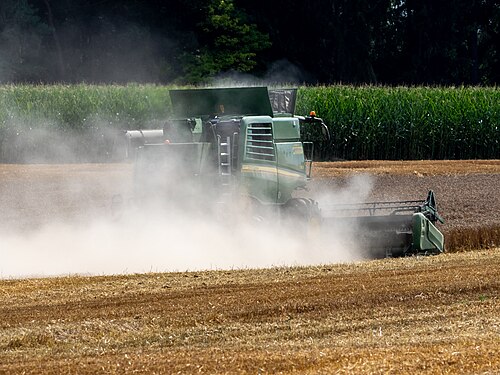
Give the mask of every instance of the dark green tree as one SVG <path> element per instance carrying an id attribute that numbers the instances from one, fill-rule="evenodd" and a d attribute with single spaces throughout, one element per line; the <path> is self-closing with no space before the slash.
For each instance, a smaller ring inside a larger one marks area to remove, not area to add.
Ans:
<path id="1" fill-rule="evenodd" d="M 47 66 L 44 59 L 43 38 L 49 34 L 49 28 L 36 13 L 36 9 L 26 0 L 3 0 L 0 3 L 0 82 L 21 82 L 37 81 L 47 73 Z"/>
<path id="2" fill-rule="evenodd" d="M 496 65 L 492 56 L 496 56 L 499 46 L 493 40 L 499 40 L 494 25 L 498 25 L 498 18 L 495 22 L 495 13 L 498 13 L 499 5 L 493 0 L 444 0 L 439 2 L 428 0 L 391 0 L 392 3 L 387 26 L 380 31 L 377 39 L 379 47 L 376 51 L 374 65 L 382 82 L 397 84 L 468 84 L 491 83 L 492 72 L 488 67 Z"/>
<path id="3" fill-rule="evenodd" d="M 0 82 L 160 82 L 199 83 L 225 72 L 239 72 L 265 76 L 266 69 L 276 66 L 275 62 L 290 64 L 307 83 L 445 84 L 485 84 L 492 85 L 500 83 L 500 4 L 498 0 L 295 0 L 124 0 L 120 1 L 52 0 L 1 0 L 0 5 Z"/>
<path id="4" fill-rule="evenodd" d="M 207 82 L 215 76 L 221 73 L 230 71 L 246 73 L 252 71 L 257 64 L 258 53 L 270 47 L 271 43 L 268 36 L 258 30 L 256 25 L 249 23 L 245 13 L 235 7 L 233 0 L 211 0 L 204 9 L 204 17 L 196 26 L 198 37 L 199 46 L 194 52 L 188 51 L 182 58 L 184 64 L 182 80 L 189 83 L 198 83 Z"/>

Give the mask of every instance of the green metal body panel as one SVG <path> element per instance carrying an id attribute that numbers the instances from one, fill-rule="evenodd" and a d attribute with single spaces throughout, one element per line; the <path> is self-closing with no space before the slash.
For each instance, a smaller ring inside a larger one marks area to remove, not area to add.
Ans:
<path id="1" fill-rule="evenodd" d="M 238 188 L 241 195 L 251 197 L 256 199 L 263 204 L 273 204 L 277 202 L 278 186 L 277 172 L 276 165 L 265 165 L 261 163 L 245 163 L 242 165 L 241 176 Z"/>
<path id="2" fill-rule="evenodd" d="M 303 147 L 300 141 L 299 120 L 291 117 L 278 119 L 267 116 L 251 116 L 242 118 L 240 128 L 239 160 L 241 160 L 240 170 L 240 190 L 242 194 L 250 196 L 265 204 L 283 204 L 292 197 L 292 192 L 300 187 L 304 187 L 306 183 L 306 178 Z M 270 135 L 265 141 L 259 132 L 265 132 Z M 270 130 L 266 131 L 260 124 L 268 124 Z M 259 155 L 259 152 L 269 152 L 269 155 Z M 273 151 L 266 149 L 262 147 L 272 147 Z"/>
<path id="3" fill-rule="evenodd" d="M 292 197 L 292 193 L 298 188 L 306 186 L 307 181 L 305 168 L 303 148 L 301 142 L 281 142 L 275 144 L 277 157 L 278 189 L 278 199 L 277 203 L 284 203 Z"/>
<path id="4" fill-rule="evenodd" d="M 298 118 L 288 117 L 279 117 L 273 118 L 274 130 L 274 138 L 276 142 L 281 142 L 300 141 L 300 127 Z"/>
<path id="5" fill-rule="evenodd" d="M 415 213 L 413 216 L 413 223 L 412 246 L 413 250 L 420 252 L 440 253 L 444 251 L 444 235 L 434 226 L 432 222 L 425 217 L 422 213 Z"/>
<path id="6" fill-rule="evenodd" d="M 238 189 L 242 195 L 246 195 L 256 199 L 262 203 L 266 204 L 277 203 L 278 185 L 277 168 L 274 150 L 274 144 L 272 136 L 273 128 L 273 119 L 269 116 L 249 116 L 242 118 L 240 125 L 239 149 L 240 151 L 239 159 L 241 162 L 239 168 L 239 176 L 240 176 Z M 258 130 L 261 124 L 267 124 L 270 130 L 265 131 L 271 136 L 267 136 L 265 141 L 268 147 L 273 147 L 273 151 L 269 149 L 265 150 L 271 155 L 265 158 L 251 152 L 257 152 L 260 150 L 252 147 L 253 142 L 259 145 L 254 147 L 263 147 L 264 142 L 258 134 L 265 132 Z M 251 133 L 253 128 L 257 129 L 255 134 Z"/>

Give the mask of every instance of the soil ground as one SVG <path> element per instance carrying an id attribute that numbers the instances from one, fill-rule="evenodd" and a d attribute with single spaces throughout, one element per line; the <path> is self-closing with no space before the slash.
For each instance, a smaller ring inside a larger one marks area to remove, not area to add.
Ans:
<path id="1" fill-rule="evenodd" d="M 469 161 L 372 161 L 316 163 L 313 168 L 313 179 L 310 184 L 310 191 L 303 194 L 317 198 L 326 191 L 335 191 L 346 187 L 353 175 L 371 175 L 372 188 L 367 200 L 396 200 L 425 199 L 427 192 L 431 190 L 435 191 L 439 212 L 445 219 L 445 224 L 439 227 L 447 236 L 448 250 L 452 251 L 462 247 L 486 247 L 498 244 L 500 237 L 500 160 L 473 160 Z M 133 167 L 129 164 L 84 164 L 48 165 L 4 165 L 0 166 L 0 207 L 2 214 L 1 228 L 25 230 L 39 227 L 54 220 L 86 220 L 98 215 L 109 214 L 112 198 L 116 193 L 126 197 L 132 196 Z"/>
<path id="2" fill-rule="evenodd" d="M 430 256 L 312 267 L 88 277 L 70 277 L 15 280 L 0 280 L 0 373 L 326 373 L 393 373 L 397 374 L 432 373 L 496 374 L 500 372 L 500 248 Z M 374 174 L 373 199 L 424 198 L 428 189 L 435 190 L 440 210 L 447 221 L 442 230 L 465 232 L 467 228 L 498 228 L 500 221 L 500 161 L 467 161 L 463 162 L 372 162 L 319 164 L 315 170 L 317 179 L 309 192 L 313 196 L 326 188 L 341 187 L 349 183 L 349 174 Z M 55 218 L 82 220 L 107 211 L 113 194 L 130 194 L 132 170 L 129 164 L 103 165 L 0 165 L 0 207 L 2 211 L 2 230 L 13 228 L 35 228 Z"/>

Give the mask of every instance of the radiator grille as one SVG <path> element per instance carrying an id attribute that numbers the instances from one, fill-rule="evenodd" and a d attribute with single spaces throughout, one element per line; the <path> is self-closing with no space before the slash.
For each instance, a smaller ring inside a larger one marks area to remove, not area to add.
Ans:
<path id="1" fill-rule="evenodd" d="M 273 142 L 272 125 L 271 123 L 255 123 L 253 124 L 249 124 L 247 128 L 247 140 L 246 157 L 252 159 L 274 161 L 275 159 L 275 154 Z"/>

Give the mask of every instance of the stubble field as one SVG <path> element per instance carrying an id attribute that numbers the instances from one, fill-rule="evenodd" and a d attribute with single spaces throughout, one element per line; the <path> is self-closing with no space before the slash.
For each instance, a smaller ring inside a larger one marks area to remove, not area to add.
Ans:
<path id="1" fill-rule="evenodd" d="M 377 260 L 357 263 L 271 269 L 137 274 L 118 276 L 79 276 L 37 279 L 5 279 L 0 281 L 0 373 L 320 373 L 498 373 L 500 369 L 500 249 L 494 247 L 500 224 L 500 161 L 468 161 L 464 162 L 387 162 L 321 163 L 315 169 L 316 180 L 308 194 L 345 185 L 350 174 L 367 173 L 374 175 L 372 199 L 424 198 L 428 188 L 436 192 L 439 208 L 447 221 L 442 227 L 447 236 L 460 244 L 469 238 L 470 246 L 454 246 L 455 252 L 479 245 L 489 249 L 450 253 L 433 257 Z M 2 210 L 2 233 L 20 229 L 32 232 L 51 220 L 82 221 L 108 210 L 112 194 L 130 194 L 130 165 L 67 165 L 63 166 L 3 165 L 0 169 L 0 206 Z"/>

